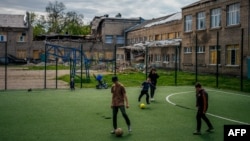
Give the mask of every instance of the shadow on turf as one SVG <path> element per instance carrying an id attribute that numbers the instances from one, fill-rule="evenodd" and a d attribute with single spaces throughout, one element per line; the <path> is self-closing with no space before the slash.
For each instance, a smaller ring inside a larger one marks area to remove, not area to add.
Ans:
<path id="1" fill-rule="evenodd" d="M 175 106 L 186 109 L 191 110 L 195 110 L 195 109 L 184 106 L 176 104 Z"/>
<path id="2" fill-rule="evenodd" d="M 205 141 L 213 141 L 216 139 L 212 138 L 212 136 L 209 136 L 215 132 L 205 132 L 200 135 L 198 137 Z"/>
<path id="3" fill-rule="evenodd" d="M 128 131 L 125 132 L 125 134 L 124 132 L 122 136 L 117 136 L 114 134 L 110 134 L 110 136 L 112 140 L 117 139 L 126 140 L 130 140 L 130 139 L 132 135 L 132 133 L 128 133 Z"/>

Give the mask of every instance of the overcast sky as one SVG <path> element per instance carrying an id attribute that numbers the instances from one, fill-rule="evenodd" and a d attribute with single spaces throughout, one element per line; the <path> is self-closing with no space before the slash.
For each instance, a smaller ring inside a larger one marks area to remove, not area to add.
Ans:
<path id="1" fill-rule="evenodd" d="M 63 2 L 66 8 L 65 12 L 71 11 L 75 11 L 79 14 L 83 14 L 84 18 L 85 24 L 89 24 L 92 19 L 96 16 L 102 16 L 107 14 L 111 17 L 115 17 L 116 13 L 121 13 L 122 17 L 126 18 L 141 17 L 145 19 L 150 19 L 159 17 L 181 11 L 181 8 L 199 0 L 56 0 L 59 2 Z M 37 14 L 42 15 L 40 14 L 46 15 L 45 8 L 48 5 L 49 1 L 53 3 L 55 2 L 55 0 L 0 0 L 0 14 L 20 14 L 25 15 L 26 11 L 33 12 Z"/>

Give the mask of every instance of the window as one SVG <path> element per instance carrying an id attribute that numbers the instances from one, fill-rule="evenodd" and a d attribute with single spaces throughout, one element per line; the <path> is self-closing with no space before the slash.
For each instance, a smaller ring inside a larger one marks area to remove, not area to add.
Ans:
<path id="1" fill-rule="evenodd" d="M 150 54 L 149 57 L 149 61 L 152 62 L 153 60 L 153 54 Z"/>
<path id="2" fill-rule="evenodd" d="M 0 35 L 0 43 L 2 41 L 6 41 L 6 39 L 4 35 Z"/>
<path id="3" fill-rule="evenodd" d="M 143 42 L 143 37 L 139 37 L 140 42 Z"/>
<path id="4" fill-rule="evenodd" d="M 98 56 L 99 59 L 104 59 L 104 54 L 103 53 L 99 53 Z"/>
<path id="5" fill-rule="evenodd" d="M 172 61 L 175 62 L 177 61 L 178 62 L 177 58 L 178 60 L 178 58 L 179 57 L 174 54 L 172 54 Z"/>
<path id="6" fill-rule="evenodd" d="M 105 43 L 110 44 L 114 43 L 113 42 L 113 36 L 111 35 L 106 35 L 105 38 Z"/>
<path id="7" fill-rule="evenodd" d="M 126 61 L 129 61 L 131 58 L 130 52 L 124 52 L 126 53 L 125 56 Z"/>
<path id="8" fill-rule="evenodd" d="M 180 33 L 178 32 L 176 32 L 176 38 L 179 38 L 180 37 Z"/>
<path id="9" fill-rule="evenodd" d="M 117 35 L 116 40 L 116 44 L 124 44 L 124 36 L 120 35 Z"/>
<path id="10" fill-rule="evenodd" d="M 190 47 L 184 47 L 184 54 L 191 53 L 192 53 L 192 48 Z"/>
<path id="11" fill-rule="evenodd" d="M 161 61 L 161 55 L 157 54 L 153 55 L 155 56 L 155 59 L 153 60 L 157 61 Z"/>
<path id="12" fill-rule="evenodd" d="M 205 18 L 205 12 L 201 12 L 197 14 L 197 29 L 200 30 L 205 29 L 205 20 L 206 16 Z"/>
<path id="13" fill-rule="evenodd" d="M 189 15 L 185 16 L 185 22 L 184 26 L 186 26 L 184 28 L 185 32 L 193 31 L 192 30 L 192 15 Z"/>
<path id="14" fill-rule="evenodd" d="M 220 54 L 221 50 L 219 45 L 218 48 L 217 47 L 218 46 L 210 46 L 209 49 L 209 63 L 212 64 L 217 64 L 217 56 L 218 58 L 218 64 L 220 64 Z M 218 56 L 217 54 L 217 50 L 218 49 Z"/>
<path id="15" fill-rule="evenodd" d="M 155 35 L 155 40 L 158 41 L 156 40 L 161 40 L 161 36 L 162 35 L 159 34 Z"/>
<path id="16" fill-rule="evenodd" d="M 19 42 L 24 42 L 25 40 L 25 36 L 22 36 L 22 34 L 19 38 Z"/>
<path id="17" fill-rule="evenodd" d="M 166 34 L 166 33 L 162 34 L 161 33 L 162 40 L 166 40 L 167 39 L 166 36 L 167 38 Z"/>
<path id="18" fill-rule="evenodd" d="M 169 39 L 174 39 L 175 37 L 175 32 L 171 33 L 168 34 Z"/>
<path id="19" fill-rule="evenodd" d="M 197 53 L 204 53 L 205 51 L 205 47 L 203 46 L 198 46 L 197 49 Z"/>
<path id="20" fill-rule="evenodd" d="M 229 45 L 225 48 L 227 49 L 226 54 L 227 58 L 226 59 L 226 64 L 229 65 L 239 65 L 240 63 L 240 58 L 239 45 Z"/>
<path id="21" fill-rule="evenodd" d="M 135 38 L 132 38 L 132 42 L 134 45 L 135 41 Z"/>
<path id="22" fill-rule="evenodd" d="M 240 4 L 238 3 L 230 5 L 227 7 L 227 24 L 228 26 L 232 25 L 236 25 L 240 23 Z"/>
<path id="23" fill-rule="evenodd" d="M 124 59 L 124 55 L 122 54 L 117 54 L 116 57 L 117 60 L 123 60 Z"/>
<path id="24" fill-rule="evenodd" d="M 221 9 L 219 8 L 215 9 L 212 9 L 211 12 L 211 28 L 216 28 L 221 26 Z"/>
<path id="25" fill-rule="evenodd" d="M 163 57 L 163 61 L 164 61 L 168 62 L 169 60 L 169 55 L 168 54 L 164 54 Z"/>

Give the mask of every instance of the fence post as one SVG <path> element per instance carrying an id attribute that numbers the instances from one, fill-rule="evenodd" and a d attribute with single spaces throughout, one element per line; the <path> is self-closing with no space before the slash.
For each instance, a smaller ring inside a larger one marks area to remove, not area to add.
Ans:
<path id="1" fill-rule="evenodd" d="M 8 61 L 7 52 L 7 42 L 9 41 L 6 41 L 5 44 L 5 90 L 7 90 L 7 65 Z"/>
<path id="2" fill-rule="evenodd" d="M 56 90 L 58 87 L 58 57 L 56 57 Z"/>
<path id="3" fill-rule="evenodd" d="M 243 67 L 244 69 L 243 64 L 244 59 L 243 56 L 243 48 L 244 34 L 244 30 L 242 27 L 241 33 L 242 31 L 241 38 L 241 68 L 240 66 L 241 70 L 241 77 L 240 82 L 241 80 L 240 86 L 240 90 L 243 91 Z"/>
<path id="4" fill-rule="evenodd" d="M 217 38 L 216 49 L 216 53 L 217 57 L 216 60 L 217 58 L 216 63 L 216 86 L 218 89 L 218 78 L 219 74 L 218 70 L 219 60 L 219 49 L 218 51 L 219 43 L 219 33 L 217 30 Z"/>
<path id="5" fill-rule="evenodd" d="M 44 62 L 45 66 L 43 67 L 45 67 L 44 76 L 44 89 L 46 89 L 46 78 L 47 80 L 46 76 L 47 72 L 46 73 L 47 69 L 47 63 L 46 65 L 47 61 L 47 44 L 45 44 L 45 51 Z"/>
<path id="6" fill-rule="evenodd" d="M 197 67 L 198 63 L 198 57 L 197 59 L 198 53 L 197 55 L 198 47 L 197 43 L 198 45 L 198 39 L 197 34 L 196 32 L 195 43 L 195 70 L 196 74 L 195 77 L 196 83 L 198 80 L 197 76 L 198 72 L 198 67 L 197 69 L 198 65 Z"/>

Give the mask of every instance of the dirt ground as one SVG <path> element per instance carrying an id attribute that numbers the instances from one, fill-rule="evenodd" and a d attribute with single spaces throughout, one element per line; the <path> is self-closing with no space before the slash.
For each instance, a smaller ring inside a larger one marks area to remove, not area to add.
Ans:
<path id="1" fill-rule="evenodd" d="M 16 67 L 10 66 L 12 67 L 7 67 L 7 71 L 5 70 L 5 66 L 0 66 L 0 90 L 5 90 L 5 86 L 7 90 L 24 89 L 44 89 L 45 87 L 45 71 L 43 70 L 28 70 L 25 66 L 23 67 Z M 56 75 L 56 70 L 47 70 L 46 73 L 46 88 L 56 88 L 56 79 L 55 81 Z M 69 88 L 69 84 L 66 82 L 59 80 L 57 80 L 57 88 Z M 97 74 L 106 74 L 109 73 L 103 70 L 90 70 L 90 75 Z M 70 73 L 70 71 L 68 70 L 58 70 L 58 72 L 57 76 L 59 77 Z M 5 81 L 5 76 L 7 76 L 7 81 Z M 77 73 L 81 73 L 78 70 Z"/>
<path id="2" fill-rule="evenodd" d="M 6 86 L 5 84 L 7 84 L 7 89 L 31 89 L 29 88 L 36 89 L 43 89 L 45 85 L 45 79 L 44 81 L 45 75 L 45 71 L 43 70 L 28 70 L 24 68 L 16 67 L 8 67 L 6 71 L 4 66 L 0 66 L 0 90 L 4 90 Z M 56 71 L 54 70 L 47 70 L 46 75 L 46 88 L 56 88 L 56 79 L 55 81 L 56 75 Z M 57 80 L 57 88 L 69 88 L 69 84 L 63 81 L 59 80 Z M 58 77 L 67 74 L 69 74 L 69 70 L 58 70 Z M 5 76 L 7 76 L 7 80 L 8 81 L 5 81 Z"/>

